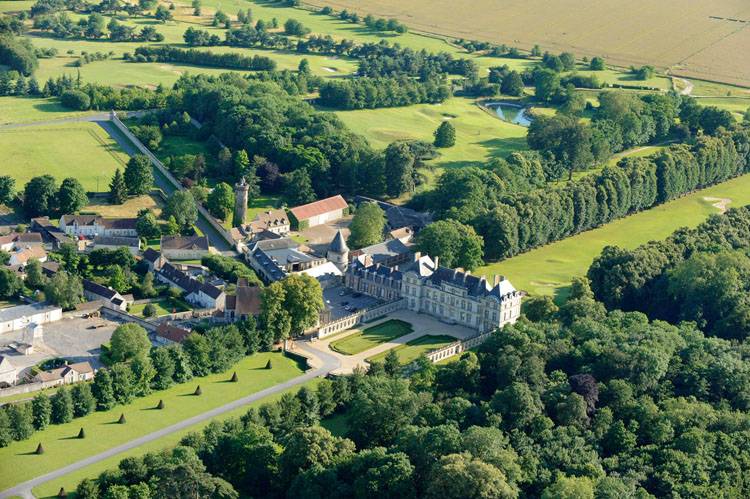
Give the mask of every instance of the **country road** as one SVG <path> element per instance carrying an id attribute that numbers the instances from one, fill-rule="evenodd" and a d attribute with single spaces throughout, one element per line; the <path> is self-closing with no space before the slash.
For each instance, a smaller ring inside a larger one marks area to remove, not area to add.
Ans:
<path id="1" fill-rule="evenodd" d="M 110 112 L 100 112 L 87 115 L 50 120 L 0 125 L 0 130 L 53 125 L 87 122 L 96 123 L 107 132 L 114 141 L 130 156 L 137 154 L 139 150 L 112 124 Z M 198 220 L 196 224 L 199 230 L 208 237 L 210 244 L 222 253 L 236 254 L 227 242 L 207 220 L 199 213 Z M 154 178 L 156 186 L 161 189 L 168 195 L 176 190 L 174 186 L 159 173 L 158 169 L 154 167 Z M 136 117 L 141 116 L 149 111 L 135 111 L 120 113 L 126 117 Z"/>
<path id="2" fill-rule="evenodd" d="M 334 370 L 339 368 L 340 362 L 335 356 L 309 348 L 305 342 L 297 342 L 297 348 L 320 361 L 322 365 L 316 367 L 297 377 L 203 413 L 162 429 L 71 464 L 54 471 L 17 485 L 4 491 L 0 492 L 0 499 L 10 498 L 16 496 L 27 498 L 33 498 L 32 489 L 49 481 L 59 478 L 93 464 L 171 434 L 185 429 L 191 426 L 211 419 L 269 396 L 299 385 L 320 376 L 324 376 Z"/>

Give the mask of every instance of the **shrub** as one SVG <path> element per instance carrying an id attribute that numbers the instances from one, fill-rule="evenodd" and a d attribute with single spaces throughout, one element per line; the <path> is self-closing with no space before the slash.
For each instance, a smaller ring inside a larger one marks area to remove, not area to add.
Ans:
<path id="1" fill-rule="evenodd" d="M 67 90 L 60 97 L 62 105 L 68 108 L 78 110 L 85 110 L 89 109 L 91 102 L 88 95 L 78 90 Z"/>

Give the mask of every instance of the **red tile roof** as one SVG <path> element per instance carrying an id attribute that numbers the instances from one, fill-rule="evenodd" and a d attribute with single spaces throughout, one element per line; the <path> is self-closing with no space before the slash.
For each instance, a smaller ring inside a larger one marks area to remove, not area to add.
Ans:
<path id="1" fill-rule="evenodd" d="M 322 200 L 296 207 L 290 209 L 291 212 L 298 221 L 306 220 L 312 217 L 333 211 L 346 209 L 349 206 L 341 195 L 337 195 Z"/>

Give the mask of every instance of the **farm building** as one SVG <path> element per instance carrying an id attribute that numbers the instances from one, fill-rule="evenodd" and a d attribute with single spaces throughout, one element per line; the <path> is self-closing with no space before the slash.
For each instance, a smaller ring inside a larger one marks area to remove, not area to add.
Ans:
<path id="1" fill-rule="evenodd" d="M 178 288 L 185 293 L 185 299 L 192 304 L 203 308 L 215 310 L 223 310 L 225 307 L 226 296 L 223 290 L 208 283 L 203 283 L 198 280 L 193 278 L 170 263 L 166 263 L 156 275 L 157 280 Z"/>
<path id="2" fill-rule="evenodd" d="M 24 305 L 0 309 L 0 333 L 15 331 L 26 328 L 29 324 L 34 323 L 40 325 L 60 320 L 62 317 L 62 310 L 60 307 L 37 303 L 34 304 Z"/>
<path id="3" fill-rule="evenodd" d="M 348 214 L 348 205 L 341 194 L 321 200 L 289 209 L 295 225 L 298 229 L 302 229 L 316 226 L 341 219 Z"/>
<path id="4" fill-rule="evenodd" d="M 147 248 L 143 253 L 142 257 L 150 272 L 154 272 L 160 270 L 167 261 L 161 253 L 151 248 Z"/>
<path id="5" fill-rule="evenodd" d="M 32 232 L 28 233 L 15 233 L 3 236 L 0 236 L 0 250 L 10 252 L 16 249 L 25 248 L 35 246 L 41 246 L 43 242 L 41 234 Z"/>
<path id="6" fill-rule="evenodd" d="M 51 222 L 49 217 L 43 217 L 33 218 L 31 221 L 31 230 L 40 235 L 44 243 L 50 244 L 54 249 L 59 248 L 61 244 L 72 242 L 71 238 Z"/>
<path id="7" fill-rule="evenodd" d="M 244 320 L 251 316 L 259 316 L 261 309 L 261 288 L 255 285 L 249 285 L 247 279 L 242 278 L 238 280 L 235 295 L 226 296 L 226 307 L 224 313 L 225 320 L 231 321 Z"/>
<path id="8" fill-rule="evenodd" d="M 89 362 L 79 362 L 81 363 L 70 364 L 48 371 L 43 371 L 35 376 L 35 381 L 44 383 L 48 386 L 54 386 L 75 383 L 83 381 L 88 381 L 93 379 L 95 372 Z"/>
<path id="9" fill-rule="evenodd" d="M 19 249 L 11 253 L 8 265 L 14 266 L 16 265 L 24 267 L 30 260 L 35 259 L 42 263 L 47 260 L 47 254 L 42 246 L 32 246 Z"/>
<path id="10" fill-rule="evenodd" d="M 78 237 L 82 236 L 91 237 L 97 236 L 120 237 L 138 237 L 136 226 L 137 218 L 105 218 L 98 215 L 63 215 L 60 219 L 59 228 L 64 232 L 70 236 Z"/>
<path id="11" fill-rule="evenodd" d="M 96 283 L 85 278 L 83 281 L 84 296 L 90 301 L 102 300 L 105 306 L 111 309 L 123 311 L 127 309 L 128 304 L 132 303 L 133 299 L 132 295 L 125 296 L 112 289 Z"/>
<path id="12" fill-rule="evenodd" d="M 286 212 L 282 209 L 275 209 L 273 210 L 268 210 L 257 214 L 254 220 L 249 223 L 249 228 L 252 233 L 257 233 L 266 230 L 279 235 L 285 235 L 291 230 L 291 224 Z"/>
<path id="13" fill-rule="evenodd" d="M 140 239 L 136 237 L 97 236 L 96 236 L 94 236 L 92 249 L 102 249 L 115 250 L 121 247 L 126 247 L 132 255 L 138 255 L 140 252 Z"/>
<path id="14" fill-rule="evenodd" d="M 190 330 L 185 329 L 166 323 L 161 323 L 157 328 L 153 335 L 154 342 L 161 345 L 180 344 L 184 342 L 184 341 L 191 332 Z"/>
<path id="15" fill-rule="evenodd" d="M 161 252 L 164 257 L 169 260 L 190 260 L 199 259 L 209 254 L 209 242 L 207 236 L 162 236 L 161 241 Z"/>

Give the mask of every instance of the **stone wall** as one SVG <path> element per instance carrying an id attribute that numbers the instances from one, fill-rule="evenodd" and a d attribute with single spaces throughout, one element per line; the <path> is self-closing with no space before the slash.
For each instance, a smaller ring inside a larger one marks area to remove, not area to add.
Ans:
<path id="1" fill-rule="evenodd" d="M 406 307 L 406 299 L 401 299 L 358 311 L 354 313 L 319 326 L 316 337 L 321 339 L 341 331 L 350 329 L 364 322 L 369 322 Z"/>

